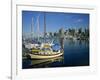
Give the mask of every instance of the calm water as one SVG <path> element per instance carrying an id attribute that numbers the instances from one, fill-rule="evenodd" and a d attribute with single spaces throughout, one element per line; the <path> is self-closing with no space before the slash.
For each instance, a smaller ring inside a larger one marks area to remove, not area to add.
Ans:
<path id="1" fill-rule="evenodd" d="M 82 66 L 89 66 L 89 42 L 84 40 L 85 41 L 75 40 L 65 40 L 64 43 L 64 55 L 60 57 L 52 59 L 44 60 L 23 60 L 23 64 L 22 67 L 23 69 L 34 68 L 43 68 L 48 67 L 46 68 L 51 67 L 67 67 Z"/>

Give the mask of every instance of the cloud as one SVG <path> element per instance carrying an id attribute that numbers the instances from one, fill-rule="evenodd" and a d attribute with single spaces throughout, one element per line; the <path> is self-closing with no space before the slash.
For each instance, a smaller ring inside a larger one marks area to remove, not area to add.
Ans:
<path id="1" fill-rule="evenodd" d="M 84 20 L 82 19 L 79 19 L 75 20 L 75 23 L 82 22 Z"/>

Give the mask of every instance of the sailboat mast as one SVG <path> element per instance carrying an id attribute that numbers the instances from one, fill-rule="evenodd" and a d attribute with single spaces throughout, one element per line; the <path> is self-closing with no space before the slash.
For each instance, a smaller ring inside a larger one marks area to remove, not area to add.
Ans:
<path id="1" fill-rule="evenodd" d="M 33 37 L 33 30 L 34 32 L 33 26 L 34 28 L 33 23 L 33 16 L 32 18 L 31 29 L 31 41 Z"/>
<path id="2" fill-rule="evenodd" d="M 44 14 L 44 40 L 46 43 L 45 37 L 46 39 L 46 22 L 45 11 Z"/>
<path id="3" fill-rule="evenodd" d="M 38 40 L 39 42 L 39 25 L 40 27 L 39 21 L 39 17 L 38 15 L 38 19 L 37 24 L 38 22 L 37 28 L 37 32 Z"/>

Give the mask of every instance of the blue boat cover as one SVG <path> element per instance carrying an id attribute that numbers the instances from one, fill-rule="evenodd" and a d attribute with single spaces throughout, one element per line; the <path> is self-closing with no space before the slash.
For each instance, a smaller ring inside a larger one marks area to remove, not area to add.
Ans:
<path id="1" fill-rule="evenodd" d="M 58 44 L 56 44 L 52 46 L 52 49 L 56 51 L 60 50 L 61 48 L 62 47 Z"/>

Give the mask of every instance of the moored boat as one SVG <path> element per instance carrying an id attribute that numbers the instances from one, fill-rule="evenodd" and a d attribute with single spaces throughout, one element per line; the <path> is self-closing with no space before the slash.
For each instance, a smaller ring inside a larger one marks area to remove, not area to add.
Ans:
<path id="1" fill-rule="evenodd" d="M 64 54 L 63 53 L 63 52 L 58 53 L 54 52 L 51 53 L 53 54 L 29 54 L 28 57 L 29 55 L 31 59 L 45 59 L 58 57 Z"/>
<path id="2" fill-rule="evenodd" d="M 42 49 L 34 49 L 36 48 L 31 49 L 30 53 L 28 55 L 29 58 L 34 59 L 44 59 L 57 57 L 63 55 L 63 51 L 61 51 L 59 45 L 53 45 L 52 48 L 49 44 L 47 45 L 48 44 L 44 45 Z"/>
<path id="3" fill-rule="evenodd" d="M 26 46 L 30 51 L 27 55 L 28 58 L 35 59 L 45 59 L 58 57 L 62 55 L 63 55 L 63 51 L 60 44 L 54 44 L 53 41 L 48 41 L 48 38 L 46 36 L 46 28 L 45 17 L 45 13 L 44 16 L 44 33 L 43 42 L 39 43 L 38 42 L 38 41 L 33 41 L 28 47 Z M 39 40 L 39 36 L 38 39 Z M 39 27 L 39 26 L 38 25 L 38 27 Z M 32 38 L 32 37 L 31 36 L 31 38 Z"/>

